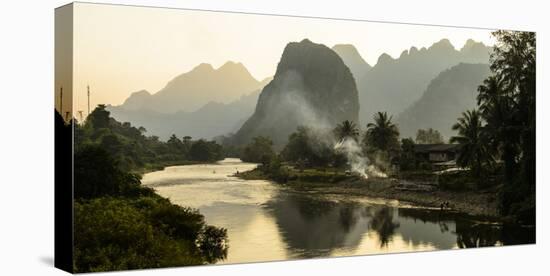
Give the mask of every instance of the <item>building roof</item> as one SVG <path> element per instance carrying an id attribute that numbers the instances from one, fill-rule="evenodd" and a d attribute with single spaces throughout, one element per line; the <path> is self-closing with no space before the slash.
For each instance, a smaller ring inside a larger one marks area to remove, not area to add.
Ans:
<path id="1" fill-rule="evenodd" d="M 418 153 L 441 152 L 456 152 L 459 150 L 460 146 L 459 144 L 415 144 L 414 147 L 414 151 Z"/>

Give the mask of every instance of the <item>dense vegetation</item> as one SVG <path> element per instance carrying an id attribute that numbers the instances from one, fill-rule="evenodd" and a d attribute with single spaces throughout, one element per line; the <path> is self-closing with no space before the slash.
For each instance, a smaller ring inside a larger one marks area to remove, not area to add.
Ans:
<path id="1" fill-rule="evenodd" d="M 171 164 L 183 164 L 187 162 L 209 162 L 223 159 L 223 151 L 221 146 L 215 142 L 201 139 L 192 141 L 192 137 L 186 136 L 179 138 L 173 135 L 165 142 L 160 140 L 158 136 L 145 136 L 146 129 L 142 127 L 136 128 L 127 122 L 121 123 L 111 117 L 109 112 L 104 105 L 98 105 L 96 109 L 92 112 L 84 123 L 75 125 L 75 145 L 77 152 L 80 147 L 84 147 L 90 145 L 95 145 L 99 146 L 105 150 L 117 161 L 122 170 L 147 170 L 158 169 Z"/>
<path id="2" fill-rule="evenodd" d="M 478 88 L 478 109 L 465 112 L 453 129 L 458 130 L 458 135 L 451 139 L 463 145 L 461 155 L 458 161 L 459 165 L 472 168 L 472 171 L 479 180 L 483 179 L 493 171 L 497 171 L 502 177 L 502 187 L 499 192 L 500 210 L 503 215 L 511 215 L 531 223 L 535 223 L 535 166 L 536 154 L 535 150 L 536 124 L 535 118 L 536 76 L 536 40 L 535 33 L 507 31 L 497 31 L 493 33 L 497 41 L 491 59 L 491 74 Z"/>
<path id="3" fill-rule="evenodd" d="M 252 142 L 245 147 L 242 151 L 241 156 L 241 160 L 245 162 L 260 163 L 264 164 L 269 162 L 273 158 L 275 154 L 273 148 L 272 150 L 273 142 L 269 138 L 261 136 L 253 138 Z"/>
<path id="4" fill-rule="evenodd" d="M 135 269 L 213 263 L 226 257 L 227 251 L 227 234 L 225 229 L 207 225 L 202 215 L 196 210 L 175 205 L 155 193 L 153 189 L 141 186 L 141 176 L 133 171 L 149 169 L 151 165 L 159 165 L 171 162 L 199 161 L 206 162 L 222 158 L 221 146 L 213 142 L 201 140 L 192 141 L 190 137 L 185 137 L 181 140 L 173 136 L 166 142 L 159 141 L 157 137 L 144 137 L 145 129 L 132 127 L 129 123 L 120 123 L 110 117 L 104 106 L 100 105 L 91 113 L 85 124 L 68 124 L 65 128 L 74 127 L 75 132 L 74 177 L 76 183 L 74 193 L 74 245 L 75 249 L 74 268 L 75 272 L 84 272 Z M 56 115 L 56 120 L 63 120 L 60 115 Z"/>

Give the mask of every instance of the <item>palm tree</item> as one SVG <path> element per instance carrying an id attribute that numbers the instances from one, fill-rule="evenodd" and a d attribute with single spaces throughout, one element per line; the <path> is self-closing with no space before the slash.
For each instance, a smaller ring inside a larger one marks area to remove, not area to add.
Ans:
<path id="1" fill-rule="evenodd" d="M 517 102 L 510 95 L 505 81 L 499 75 L 495 75 L 487 78 L 482 85 L 478 88 L 479 94 L 477 98 L 481 116 L 487 123 L 484 128 L 486 134 L 487 144 L 491 145 L 491 151 L 494 153 L 499 153 L 504 162 L 505 174 L 505 178 L 509 180 L 515 175 L 517 165 L 516 158 L 519 152 L 519 147 L 521 128 L 521 124 L 518 113 L 519 109 Z"/>
<path id="2" fill-rule="evenodd" d="M 339 140 L 343 140 L 348 137 L 350 137 L 357 141 L 357 139 L 359 135 L 359 130 L 357 126 L 353 121 L 346 120 L 339 124 L 338 124 L 334 131 L 335 134 Z"/>
<path id="3" fill-rule="evenodd" d="M 450 142 L 453 143 L 459 143 L 461 146 L 457 160 L 457 164 L 462 167 L 470 167 L 475 176 L 479 177 L 481 173 L 483 162 L 493 159 L 486 146 L 487 144 L 486 137 L 482 123 L 482 119 L 479 112 L 474 109 L 462 113 L 462 117 L 458 118 L 458 122 L 452 126 L 453 130 L 458 131 L 458 135 L 451 137 Z"/>
<path id="4" fill-rule="evenodd" d="M 499 201 L 499 209 L 502 214 L 509 214 L 512 205 L 521 202 L 530 208 L 530 215 L 534 221 L 535 208 L 534 201 L 530 202 L 524 198 L 534 198 L 535 191 L 536 145 L 535 141 L 536 133 L 536 108 L 535 104 L 536 92 L 536 34 L 532 32 L 502 31 L 496 31 L 491 34 L 497 39 L 491 55 L 491 69 L 493 76 L 488 78 L 479 88 L 478 104 L 481 114 L 487 123 L 485 127 L 489 142 L 500 156 L 504 164 L 503 188 L 500 192 Z"/>
<path id="5" fill-rule="evenodd" d="M 365 137 L 365 143 L 369 146 L 373 147 L 380 150 L 387 151 L 398 145 L 399 131 L 397 127 L 392 121 L 392 116 L 388 116 L 386 112 L 378 112 L 373 116 L 374 122 L 367 124 L 367 129 Z"/>

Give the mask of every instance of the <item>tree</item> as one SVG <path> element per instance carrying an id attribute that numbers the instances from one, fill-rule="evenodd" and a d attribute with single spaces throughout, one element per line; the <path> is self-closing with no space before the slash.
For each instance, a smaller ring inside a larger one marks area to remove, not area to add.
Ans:
<path id="1" fill-rule="evenodd" d="M 342 140 L 349 137 L 352 138 L 357 141 L 357 140 L 359 136 L 359 130 L 357 126 L 353 121 L 346 120 L 339 124 L 338 124 L 334 130 L 334 133 L 337 139 Z"/>
<path id="2" fill-rule="evenodd" d="M 243 151 L 241 159 L 246 162 L 260 163 L 265 164 L 271 160 L 275 154 L 273 150 L 273 142 L 269 138 L 261 136 L 253 138 L 252 142 L 245 147 Z"/>
<path id="3" fill-rule="evenodd" d="M 367 129 L 364 141 L 367 147 L 368 148 L 372 148 L 383 151 L 389 151 L 398 147 L 399 143 L 398 144 L 399 131 L 396 125 L 392 121 L 392 116 L 388 116 L 386 112 L 377 112 L 373 117 L 374 123 L 367 123 Z"/>
<path id="4" fill-rule="evenodd" d="M 400 169 L 405 170 L 413 169 L 416 168 L 416 161 L 414 149 L 415 141 L 411 138 L 405 138 L 401 140 L 401 153 L 399 161 L 400 165 Z"/>
<path id="5" fill-rule="evenodd" d="M 101 137 L 101 139 L 100 146 L 108 152 L 113 155 L 117 155 L 120 151 L 121 149 L 122 143 L 117 135 L 110 133 Z"/>
<path id="6" fill-rule="evenodd" d="M 488 149 L 484 135 L 481 116 L 477 110 L 470 110 L 462 113 L 462 117 L 458 118 L 458 122 L 452 126 L 453 130 L 458 131 L 458 135 L 451 137 L 450 142 L 453 143 L 459 143 L 461 146 L 457 160 L 457 164 L 462 167 L 468 167 L 472 169 L 474 176 L 479 177 L 481 173 L 484 162 L 492 158 Z"/>
<path id="7" fill-rule="evenodd" d="M 443 144 L 443 138 L 439 131 L 431 128 L 427 129 L 418 129 L 416 136 L 416 143 L 423 144 Z"/>
<path id="8" fill-rule="evenodd" d="M 511 180 L 516 173 L 517 167 L 516 157 L 519 153 L 519 142 L 520 138 L 518 134 L 520 131 L 519 126 L 517 106 L 512 97 L 507 94 L 505 82 L 501 77 L 495 75 L 487 78 L 482 85 L 478 86 L 478 103 L 481 115 L 487 123 L 484 128 L 487 136 L 488 144 L 491 145 L 491 150 L 504 161 L 504 170 L 505 180 Z"/>
<path id="9" fill-rule="evenodd" d="M 97 146 L 87 146 L 75 153 L 74 162 L 74 175 L 75 183 L 79 183 L 74 188 L 75 198 L 94 198 L 108 195 L 112 196 L 123 195 L 135 195 L 145 191 L 141 191 L 140 182 L 140 176 L 132 173 L 126 173 L 119 168 L 117 163 L 108 152 L 101 147 Z"/>
<path id="10" fill-rule="evenodd" d="M 74 260 L 75 272 L 85 272 L 115 270 L 137 269 L 212 263 L 225 258 L 227 254 L 227 229 L 207 225 L 203 216 L 197 210 L 172 204 L 166 199 L 156 196 L 147 196 L 138 198 L 125 198 L 103 197 L 84 201 L 76 200 L 74 206 L 74 241 L 75 245 Z"/>
<path id="11" fill-rule="evenodd" d="M 168 140 L 167 143 L 168 146 L 173 152 L 178 153 L 182 153 L 183 148 L 183 144 L 181 140 L 174 134 L 172 134 Z"/>
<path id="12" fill-rule="evenodd" d="M 290 161 L 297 162 L 301 160 L 305 160 L 309 159 L 310 155 L 311 155 L 308 144 L 308 129 L 303 126 L 299 126 L 296 131 L 289 135 L 288 142 L 286 146 L 282 150 L 281 154 L 286 161 Z"/>
<path id="13" fill-rule="evenodd" d="M 190 148 L 189 153 L 191 160 L 196 161 L 210 161 L 208 162 L 219 160 L 222 158 L 222 146 L 212 141 L 210 142 L 203 139 L 199 140 L 194 142 Z"/>
<path id="14" fill-rule="evenodd" d="M 91 112 L 86 121 L 86 123 L 91 125 L 94 129 L 107 128 L 109 127 L 110 117 L 110 112 L 106 110 L 106 106 L 104 104 L 100 104 Z"/>
<path id="15" fill-rule="evenodd" d="M 301 126 L 299 126 L 296 131 L 289 136 L 288 142 L 282 151 L 281 154 L 284 160 L 299 163 L 303 165 L 318 166 L 325 166 L 334 161 L 335 153 L 334 155 L 333 145 L 323 138 L 326 137 L 328 133 Z"/>
<path id="16" fill-rule="evenodd" d="M 492 33 L 497 40 L 491 59 L 491 69 L 493 73 L 479 88 L 478 103 L 483 116 L 487 123 L 487 131 L 504 162 L 504 188 L 500 195 L 500 209 L 502 214 L 517 213 L 523 210 L 527 217 L 534 222 L 535 206 L 535 167 L 536 153 L 535 149 L 536 127 L 535 117 L 536 113 L 535 101 L 536 95 L 536 34 L 531 32 L 507 31 L 497 31 Z"/>
<path id="17" fill-rule="evenodd" d="M 518 137 L 518 142 L 521 152 L 521 169 L 522 181 L 534 194 L 535 184 L 535 161 L 536 157 L 535 144 L 535 140 L 536 134 L 535 130 L 536 124 L 535 118 L 536 112 L 535 100 L 536 96 L 536 36 L 534 32 L 505 31 L 497 31 L 492 33 L 497 39 L 497 43 L 492 56 L 491 69 L 498 76 L 502 77 L 505 94 L 514 103 L 517 119 L 513 125 Z"/>

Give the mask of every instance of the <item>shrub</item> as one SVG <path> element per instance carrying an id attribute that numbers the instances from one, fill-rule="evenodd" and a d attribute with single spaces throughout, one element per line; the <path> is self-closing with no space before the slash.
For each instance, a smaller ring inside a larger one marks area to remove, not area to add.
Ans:
<path id="1" fill-rule="evenodd" d="M 136 174 L 123 172 L 119 167 L 117 163 L 108 152 L 98 146 L 89 145 L 82 147 L 79 151 L 75 153 L 74 169 L 75 189 L 75 198 L 94 198 L 102 196 L 107 196 L 140 195 L 142 192 L 149 195 L 150 191 L 145 190 L 141 191 L 140 182 L 141 177 Z"/>
<path id="2" fill-rule="evenodd" d="M 227 253 L 227 234 L 225 229 L 206 225 L 203 217 L 195 210 L 172 205 L 169 200 L 157 196 L 134 199 L 111 198 L 107 197 L 75 202 L 75 221 L 74 225 L 75 243 L 75 260 L 74 264 L 75 272 L 84 272 L 149 268 L 190 265 L 196 265 L 214 262 L 225 257 Z"/>
<path id="3" fill-rule="evenodd" d="M 477 186 L 475 181 L 467 171 L 457 171 L 455 172 L 449 172 L 441 174 L 438 179 L 439 181 L 439 187 L 443 190 L 461 191 L 470 190 L 475 190 Z"/>
<path id="4" fill-rule="evenodd" d="M 245 147 L 241 155 L 242 161 L 246 162 L 261 163 L 265 164 L 271 160 L 275 154 L 272 148 L 273 142 L 268 138 L 261 136 L 253 138 L 253 141 Z"/>

